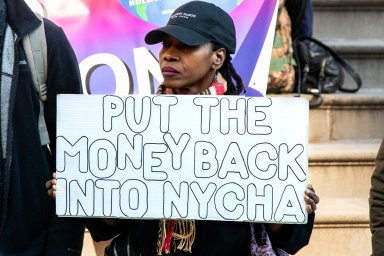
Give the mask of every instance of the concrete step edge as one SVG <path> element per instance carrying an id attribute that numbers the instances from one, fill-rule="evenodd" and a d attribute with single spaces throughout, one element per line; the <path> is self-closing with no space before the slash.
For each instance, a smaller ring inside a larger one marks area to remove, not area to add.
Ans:
<path id="1" fill-rule="evenodd" d="M 384 42 L 381 38 L 365 40 L 352 40 L 348 39 L 348 40 L 344 39 L 336 38 L 338 39 L 330 38 L 323 38 L 319 40 L 321 41 L 332 49 L 336 52 L 340 54 L 344 57 L 355 56 L 363 58 L 364 57 L 373 57 L 377 58 L 380 57 L 384 57 Z"/>
<path id="2" fill-rule="evenodd" d="M 326 94 L 325 93 L 321 94 L 324 100 L 324 102 L 320 109 L 329 108 L 342 107 L 351 108 L 359 108 L 357 109 L 366 108 L 375 108 L 380 109 L 384 107 L 384 88 L 361 88 L 358 92 L 352 93 L 346 93 L 338 91 L 336 93 Z M 286 94 L 267 94 L 267 97 L 297 97 L 297 93 L 288 93 Z M 300 97 L 306 97 L 309 101 L 313 96 L 306 94 L 300 94 Z M 344 85 L 348 88 L 353 88 L 354 84 L 349 87 L 349 85 Z M 318 110 L 317 108 L 313 110 Z"/>
<path id="3" fill-rule="evenodd" d="M 319 225 L 365 225 L 369 224 L 369 216 L 368 195 L 367 198 L 321 198 L 321 200 L 316 211 L 315 223 Z"/>
<path id="4" fill-rule="evenodd" d="M 308 151 L 309 165 L 315 165 L 324 164 L 328 165 L 335 164 L 344 163 L 348 165 L 358 165 L 358 163 L 374 163 L 381 142 L 378 138 L 377 140 L 363 141 L 341 141 L 318 143 L 310 143 L 308 146 Z"/>
<path id="5" fill-rule="evenodd" d="M 338 91 L 336 93 L 328 94 L 322 94 L 324 101 L 322 107 L 345 107 L 349 108 L 354 107 L 359 109 L 367 107 L 370 108 L 380 109 L 384 107 L 384 88 L 361 88 L 358 92 L 354 93 L 346 93 Z"/>
<path id="6" fill-rule="evenodd" d="M 330 8 L 330 7 L 335 8 L 335 7 L 342 8 L 342 7 L 347 8 L 355 7 L 371 8 L 376 7 L 376 8 L 380 7 L 384 7 L 384 1 L 382 0 L 312 0 L 313 5 L 315 9 L 327 7 Z"/>

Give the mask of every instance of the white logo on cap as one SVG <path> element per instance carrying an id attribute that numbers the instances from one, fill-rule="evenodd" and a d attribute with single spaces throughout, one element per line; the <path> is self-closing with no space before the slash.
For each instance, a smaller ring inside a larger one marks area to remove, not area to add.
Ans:
<path id="1" fill-rule="evenodd" d="M 178 12 L 180 13 L 176 13 L 174 14 L 170 17 L 171 19 L 180 18 L 187 19 L 192 18 L 196 18 L 196 14 L 186 13 Z"/>

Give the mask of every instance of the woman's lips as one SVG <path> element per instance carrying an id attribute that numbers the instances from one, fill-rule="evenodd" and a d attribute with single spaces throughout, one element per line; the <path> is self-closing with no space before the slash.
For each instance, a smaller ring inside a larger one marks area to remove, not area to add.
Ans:
<path id="1" fill-rule="evenodd" d="M 178 73 L 179 73 L 176 69 L 169 67 L 165 67 L 161 69 L 163 75 L 169 76 L 170 75 L 174 75 Z"/>

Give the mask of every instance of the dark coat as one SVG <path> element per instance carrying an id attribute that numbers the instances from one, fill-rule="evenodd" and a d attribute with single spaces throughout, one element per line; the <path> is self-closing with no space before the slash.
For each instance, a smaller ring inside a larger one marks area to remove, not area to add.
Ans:
<path id="1" fill-rule="evenodd" d="M 369 201 L 370 207 L 370 227 L 372 235 L 372 250 L 373 256 L 384 255 L 384 138 L 379 149 L 377 156 L 375 164 L 375 168 L 371 178 L 371 185 Z"/>
<path id="2" fill-rule="evenodd" d="M 250 223 L 244 222 L 218 221 L 196 221 L 196 239 L 193 244 L 192 249 L 192 255 L 205 256 L 249 256 L 250 252 L 251 236 Z M 102 219 L 85 219 L 86 225 L 90 231 L 93 238 L 97 241 L 108 240 L 119 234 L 121 235 L 114 241 L 122 253 L 118 253 L 118 255 L 126 255 L 128 236 L 132 249 L 130 256 L 134 256 L 138 255 L 145 256 L 151 256 L 156 255 L 156 252 L 159 227 L 159 220 L 127 220 L 117 219 L 115 225 L 106 225 Z M 307 224 L 289 224 L 283 225 L 282 229 L 277 233 L 268 233 L 273 246 L 284 250 L 290 254 L 294 254 L 309 243 L 314 223 L 315 213 L 309 215 Z M 190 253 L 179 251 L 171 255 L 182 256 L 190 256 Z"/>
<path id="3" fill-rule="evenodd" d="M 71 219 L 58 219 L 55 214 L 54 200 L 48 197 L 45 182 L 51 178 L 52 173 L 55 169 L 55 156 L 50 154 L 46 146 L 41 146 L 38 127 L 39 101 L 24 54 L 21 42 L 21 38 L 38 27 L 41 22 L 31 11 L 23 0 L 5 0 L 7 9 L 7 21 L 17 36 L 15 44 L 16 52 L 9 109 L 10 123 L 8 130 L 9 137 L 7 141 L 7 155 L 3 170 L 3 177 L 0 183 L 2 196 L 0 216 L 0 255 L 80 255 L 83 239 L 84 227 L 76 221 Z M 81 93 L 81 81 L 76 57 L 62 29 L 49 21 L 44 20 L 47 43 L 48 59 L 48 70 L 47 79 L 48 93 L 44 108 L 47 125 L 51 142 L 50 148 L 55 152 L 56 122 L 56 94 Z"/>
<path id="4" fill-rule="evenodd" d="M 292 40 L 300 36 L 307 36 L 311 37 L 313 32 L 313 9 L 311 0 L 286 0 L 285 5 L 289 14 L 291 21 L 291 30 Z"/>

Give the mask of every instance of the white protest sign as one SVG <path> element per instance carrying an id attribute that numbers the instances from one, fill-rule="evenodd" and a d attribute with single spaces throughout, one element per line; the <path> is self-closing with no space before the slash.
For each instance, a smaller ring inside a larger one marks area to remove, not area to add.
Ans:
<path id="1" fill-rule="evenodd" d="M 304 191 L 307 184 L 308 159 L 307 155 L 308 133 L 308 102 L 301 98 L 253 98 L 233 96 L 143 96 L 135 95 L 123 97 L 110 95 L 59 95 L 57 109 L 57 212 L 59 216 L 136 218 L 173 218 L 294 223 L 307 223 L 304 199 Z"/>

